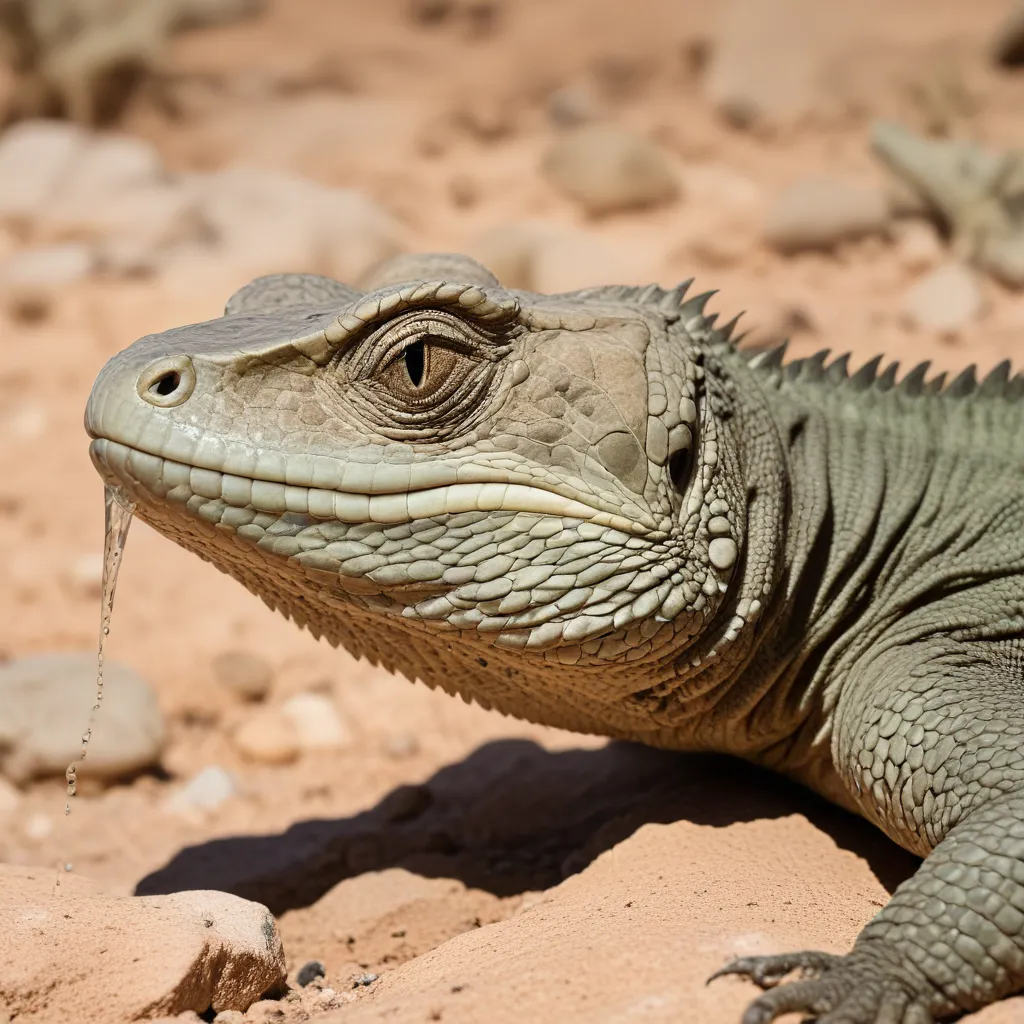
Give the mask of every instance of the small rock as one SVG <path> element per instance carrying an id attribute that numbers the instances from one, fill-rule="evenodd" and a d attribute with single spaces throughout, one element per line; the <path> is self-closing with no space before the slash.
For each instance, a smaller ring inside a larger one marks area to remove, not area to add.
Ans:
<path id="1" fill-rule="evenodd" d="M 966 267 L 957 263 L 946 263 L 917 281 L 906 294 L 904 302 L 904 316 L 914 326 L 946 334 L 954 334 L 968 325 L 980 315 L 984 307 L 983 299 L 974 274 Z"/>
<path id="2" fill-rule="evenodd" d="M 234 734 L 234 743 L 243 755 L 254 762 L 272 765 L 281 765 L 293 762 L 300 752 L 299 736 L 291 720 L 277 709 L 266 709 L 258 712 L 242 724 Z"/>
<path id="3" fill-rule="evenodd" d="M 246 1017 L 244 1013 L 238 1010 L 226 1010 L 217 1014 L 213 1019 L 213 1024 L 245 1024 Z"/>
<path id="4" fill-rule="evenodd" d="M 96 695 L 96 660 L 93 654 L 44 654 L 12 661 L 0 666 L 0 772 L 16 783 L 43 776 L 63 776 L 68 765 L 80 757 L 82 739 Z M 164 742 L 164 723 L 153 689 L 131 670 L 109 660 L 104 667 L 104 698 L 95 718 L 87 756 L 79 771 L 79 779 L 110 780 L 157 764 Z"/>
<path id="5" fill-rule="evenodd" d="M 301 987 L 306 987 L 318 979 L 323 979 L 326 975 L 326 969 L 324 964 L 318 960 L 312 960 L 305 963 L 298 971 L 296 975 L 296 983 Z"/>
<path id="6" fill-rule="evenodd" d="M 261 701 L 267 696 L 271 689 L 274 677 L 273 669 L 263 657 L 255 653 L 241 650 L 233 650 L 223 652 L 215 656 L 212 663 L 213 670 L 218 682 L 244 701 Z"/>
<path id="7" fill-rule="evenodd" d="M 329 697 L 318 693 L 300 693 L 288 699 L 281 707 L 282 713 L 293 726 L 298 737 L 299 745 L 304 749 L 337 749 L 349 746 L 352 742 L 351 733 L 343 721 L 335 704 Z"/>
<path id="8" fill-rule="evenodd" d="M 72 242 L 43 248 L 25 250 L 12 256 L 0 268 L 0 297 L 12 316 L 24 320 L 37 320 L 47 316 L 60 297 L 64 289 L 88 276 L 94 268 L 95 258 L 93 250 L 83 243 Z"/>
<path id="9" fill-rule="evenodd" d="M 919 220 L 907 220 L 897 222 L 891 227 L 897 259 L 905 269 L 913 273 L 918 273 L 935 267 L 944 258 L 944 247 L 936 229 L 931 223 Z"/>
<path id="10" fill-rule="evenodd" d="M 201 770 L 167 800 L 166 805 L 169 810 L 189 816 L 198 811 L 212 811 L 239 792 L 235 779 L 229 772 L 217 765 L 211 765 Z"/>
<path id="11" fill-rule="evenodd" d="M 624 278 L 628 275 L 628 268 L 624 268 L 618 254 L 601 240 L 587 233 L 559 227 L 539 221 L 525 221 L 515 224 L 504 225 L 482 235 L 469 246 L 470 254 L 490 269 L 505 287 L 547 293 L 566 291 Z"/>
<path id="12" fill-rule="evenodd" d="M 882 191 L 859 187 L 829 178 L 808 178 L 791 186 L 780 195 L 766 217 L 763 237 L 774 248 L 787 253 L 815 249 L 830 249 L 841 242 L 884 231 L 889 221 L 889 208 Z"/>
<path id="13" fill-rule="evenodd" d="M 838 100 L 824 86 L 830 61 L 847 28 L 840 5 L 823 5 L 817 0 L 727 0 L 718 6 L 719 20 L 709 48 L 708 66 L 704 78 L 705 94 L 718 113 L 735 127 L 760 130 L 786 127 Z"/>
<path id="14" fill-rule="evenodd" d="M 353 987 L 367 987 L 371 985 L 378 979 L 378 975 L 374 973 L 366 973 L 353 980 Z"/>
<path id="15" fill-rule="evenodd" d="M 102 1006 L 103 1019 L 124 1021 L 194 1012 L 244 1010 L 262 995 L 284 983 L 286 962 L 275 922 L 266 907 L 223 892 L 187 892 L 151 897 L 110 897 L 88 880 L 72 875 L 62 877 L 60 893 L 54 894 L 53 869 L 34 869 L 0 866 L 0 929 L 6 940 L 0 946 L 0 965 L 5 1007 L 17 1019 L 82 1020 L 83 1007 Z"/>
<path id="16" fill-rule="evenodd" d="M 648 139 L 612 125 L 593 124 L 574 129 L 555 142 L 544 158 L 543 170 L 558 190 L 580 204 L 588 214 L 596 215 L 657 205 L 677 199 L 681 191 L 679 177 L 665 151 Z"/>
<path id="17" fill-rule="evenodd" d="M 240 277 L 277 272 L 316 272 L 347 282 L 355 281 L 370 268 L 402 250 L 401 233 L 395 221 L 371 200 L 355 190 L 330 188 L 309 180 L 255 168 L 241 167 L 206 176 L 197 176 L 190 185 L 198 199 L 200 212 L 216 242 L 211 258 L 236 266 Z M 191 266 L 196 254 L 183 249 L 178 259 Z"/>
<path id="18" fill-rule="evenodd" d="M 89 137 L 81 129 L 64 121 L 28 120 L 9 128 L 0 138 L 0 218 L 24 231 L 33 223 L 36 216 L 50 200 L 72 165 L 86 148 Z"/>

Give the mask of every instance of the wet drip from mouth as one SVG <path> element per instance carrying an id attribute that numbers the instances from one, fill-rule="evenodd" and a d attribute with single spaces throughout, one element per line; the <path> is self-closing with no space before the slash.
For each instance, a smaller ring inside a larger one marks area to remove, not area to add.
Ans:
<path id="1" fill-rule="evenodd" d="M 70 764 L 65 773 L 68 799 L 65 806 L 65 815 L 71 815 L 71 800 L 77 796 L 77 776 L 79 765 L 86 759 L 96 717 L 102 704 L 104 692 L 103 670 L 104 666 L 105 641 L 110 631 L 115 589 L 122 556 L 128 532 L 136 506 L 121 488 L 107 485 L 105 489 L 105 526 L 100 625 L 97 652 L 97 670 L 95 700 L 90 712 L 82 740 L 81 750 L 78 760 Z M 67 864 L 64 869 L 69 871 L 71 866 Z"/>

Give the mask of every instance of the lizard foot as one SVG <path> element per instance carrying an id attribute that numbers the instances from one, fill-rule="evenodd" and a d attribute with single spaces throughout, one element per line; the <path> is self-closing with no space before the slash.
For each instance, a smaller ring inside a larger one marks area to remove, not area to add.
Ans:
<path id="1" fill-rule="evenodd" d="M 801 1012 L 812 1016 L 817 1024 L 934 1024 L 928 997 L 908 978 L 904 977 L 885 960 L 863 949 L 843 956 L 808 951 L 782 955 L 740 958 L 727 964 L 712 975 L 708 982 L 728 974 L 748 978 L 767 991 L 748 1006 L 741 1024 L 768 1024 L 784 1014 Z M 788 984 L 778 985 L 784 978 L 795 971 L 800 973 L 801 979 Z"/>

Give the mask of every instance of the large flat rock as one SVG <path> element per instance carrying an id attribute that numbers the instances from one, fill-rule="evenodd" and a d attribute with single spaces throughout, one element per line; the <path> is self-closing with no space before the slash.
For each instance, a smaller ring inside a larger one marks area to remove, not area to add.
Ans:
<path id="1" fill-rule="evenodd" d="M 187 1011 L 245 1010 L 264 993 L 280 985 L 284 978 L 284 955 L 273 919 L 265 907 L 221 892 L 196 891 L 156 897 L 110 897 L 88 880 L 56 873 L 56 869 L 34 869 L 2 865 L 0 869 L 0 1006 L 21 1024 L 49 1024 L 56 1021 L 122 1022 L 168 1016 Z"/>

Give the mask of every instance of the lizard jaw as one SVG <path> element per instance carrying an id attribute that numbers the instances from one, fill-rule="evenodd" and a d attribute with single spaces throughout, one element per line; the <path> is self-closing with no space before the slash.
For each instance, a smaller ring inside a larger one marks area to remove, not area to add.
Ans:
<path id="1" fill-rule="evenodd" d="M 93 462 L 101 473 L 136 492 L 140 489 L 161 499 L 187 504 L 193 495 L 237 509 L 248 509 L 280 516 L 289 513 L 308 516 L 313 520 L 390 525 L 469 512 L 513 512 L 577 520 L 634 535 L 649 534 L 648 526 L 547 489 L 514 482 L 456 483 L 389 493 L 363 493 L 293 485 L 202 468 L 154 455 L 103 437 L 94 439 L 89 447 Z"/>

